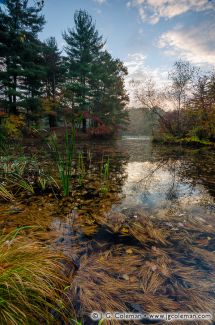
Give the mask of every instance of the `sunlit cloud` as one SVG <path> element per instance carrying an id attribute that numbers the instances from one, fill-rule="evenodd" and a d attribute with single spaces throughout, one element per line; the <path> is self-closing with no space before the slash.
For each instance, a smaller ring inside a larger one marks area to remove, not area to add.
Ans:
<path id="1" fill-rule="evenodd" d="M 140 85 L 145 82 L 146 78 L 152 78 L 153 80 L 159 88 L 161 88 L 165 87 L 168 83 L 169 82 L 168 77 L 168 71 L 167 67 L 163 67 L 155 68 L 153 69 L 148 66 L 146 62 L 147 58 L 148 57 L 141 53 L 134 53 L 128 55 L 127 59 L 124 63 L 128 70 L 128 75 L 125 81 L 125 85 L 130 97 L 130 102 L 129 106 L 138 106 L 134 95 L 135 91 L 134 87 L 131 84 L 132 81 L 138 81 Z"/>
<path id="2" fill-rule="evenodd" d="M 133 54 L 128 54 L 128 56 L 126 62 L 124 62 L 128 69 L 129 76 L 133 76 L 140 73 L 145 70 L 145 62 L 146 56 L 141 53 L 135 53 Z"/>
<path id="3" fill-rule="evenodd" d="M 164 84 L 168 79 L 168 75 L 167 68 L 165 67 L 154 68 L 154 69 L 150 68 L 146 63 L 147 56 L 146 56 L 141 53 L 135 53 L 133 54 L 129 54 L 126 61 L 124 63 L 128 70 L 128 74 L 127 81 L 135 80 L 141 82 L 142 80 L 143 82 L 146 75 L 151 76 L 155 82 L 159 85 Z"/>
<path id="4" fill-rule="evenodd" d="M 161 18 L 168 19 L 181 15 L 189 11 L 198 11 L 215 10 L 215 2 L 206 0 L 168 0 L 170 1 L 162 0 L 131 0 L 127 2 L 127 7 L 132 8 L 137 8 L 139 13 L 140 18 L 144 21 L 149 23 L 154 24 L 158 23 Z"/>
<path id="5" fill-rule="evenodd" d="M 100 5 L 104 4 L 106 1 L 107 0 L 93 0 Z"/>
<path id="6" fill-rule="evenodd" d="M 205 65 L 215 65 L 215 20 L 208 20 L 207 22 L 203 22 L 197 26 L 193 26 L 192 28 L 188 28 L 184 26 L 179 27 L 162 34 L 158 42 L 158 47 L 162 48 L 167 56 L 173 56 L 188 60 L 194 64 Z"/>

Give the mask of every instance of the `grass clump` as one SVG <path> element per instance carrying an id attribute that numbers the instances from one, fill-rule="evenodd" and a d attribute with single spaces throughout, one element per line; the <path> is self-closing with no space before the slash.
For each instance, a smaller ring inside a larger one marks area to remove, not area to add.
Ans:
<path id="1" fill-rule="evenodd" d="M 63 297 L 61 293 L 67 284 L 67 280 L 63 275 L 61 262 L 62 256 L 53 252 L 36 242 L 33 242 L 21 236 L 17 236 L 17 232 L 6 235 L 0 235 L 0 322 L 2 325 L 31 324 L 39 323 L 54 324 L 54 319 L 51 310 L 65 318 L 65 305 L 63 301 Z"/>
<path id="2" fill-rule="evenodd" d="M 101 193 L 107 194 L 105 193 L 107 193 L 109 189 L 108 182 L 110 174 L 110 161 L 109 156 L 106 161 L 107 162 L 103 162 L 103 158 L 102 160 L 101 173 L 101 177 L 102 185 L 100 189 Z"/>
<path id="3" fill-rule="evenodd" d="M 1 198 L 7 201 L 11 201 L 15 200 L 15 199 L 12 193 L 2 184 L 0 184 L 0 198 Z"/>
<path id="4" fill-rule="evenodd" d="M 83 154 L 80 152 L 78 155 L 78 167 L 77 165 L 78 173 L 78 180 L 79 184 L 82 184 L 84 177 L 86 172 L 84 162 Z"/>
<path id="5" fill-rule="evenodd" d="M 69 191 L 72 169 L 72 161 L 74 157 L 75 145 L 75 129 L 72 129 L 72 131 L 70 135 L 67 129 L 65 133 L 63 146 L 62 149 L 58 143 L 56 135 L 52 135 L 50 140 L 49 145 L 54 155 L 57 165 L 61 184 L 64 196 L 68 196 L 69 195 Z"/>

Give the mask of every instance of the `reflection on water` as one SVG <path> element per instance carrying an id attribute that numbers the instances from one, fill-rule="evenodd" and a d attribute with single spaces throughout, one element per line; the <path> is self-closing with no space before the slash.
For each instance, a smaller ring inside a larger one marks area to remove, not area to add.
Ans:
<path id="1" fill-rule="evenodd" d="M 81 149 L 85 151 L 91 151 L 94 158 L 93 163 L 95 167 L 104 157 L 110 156 L 111 179 L 115 179 L 115 175 L 125 176 L 120 184 L 122 199 L 118 203 L 113 205 L 112 210 L 122 212 L 126 209 L 140 208 L 144 210 L 146 214 L 156 216 L 160 218 L 167 214 L 170 216 L 186 216 L 207 219 L 213 222 L 214 209 L 215 183 L 213 178 L 215 169 L 214 162 L 215 153 L 204 149 L 186 149 L 179 146 L 175 147 L 159 146 L 152 145 L 151 141 L 149 137 L 124 137 L 122 139 L 111 143 L 104 143 L 98 142 L 86 144 L 80 144 Z"/>
<path id="2" fill-rule="evenodd" d="M 160 209 L 173 209 L 180 212 L 189 212 L 189 214 L 206 214 L 210 213 L 210 209 L 212 204 L 212 198 L 204 186 L 200 184 L 193 186 L 192 179 L 180 179 L 180 170 L 181 164 L 177 161 L 171 163 L 171 167 L 168 165 L 160 165 L 159 163 L 143 162 L 128 162 L 126 170 L 128 177 L 123 187 L 123 192 L 125 195 L 125 199 L 121 201 L 121 206 L 125 207 L 129 207 L 137 205 L 142 206 L 151 213 L 160 213 Z"/>
<path id="3" fill-rule="evenodd" d="M 112 208 L 119 211 L 127 208 L 138 207 L 142 208 L 150 214 L 161 216 L 165 213 L 183 215 L 187 214 L 198 217 L 205 218 L 211 217 L 214 213 L 214 183 L 213 179 L 214 165 L 214 153 L 203 150 L 197 150 L 183 149 L 179 147 L 174 148 L 170 147 L 169 149 L 162 147 L 152 146 L 149 138 L 143 137 L 134 139 L 130 137 L 118 141 L 117 145 L 123 153 L 127 153 L 129 157 L 125 167 L 125 171 L 127 178 L 124 183 L 122 190 L 124 197 L 121 202 Z"/>
<path id="4" fill-rule="evenodd" d="M 0 228 L 8 231 L 24 225 L 34 226 L 26 231 L 28 236 L 42 240 L 56 249 L 64 252 L 75 265 L 75 273 L 69 269 L 71 281 L 71 300 L 80 320 L 94 310 L 113 310 L 142 312 L 209 312 L 214 306 L 214 279 L 211 275 L 215 270 L 215 238 L 213 229 L 214 221 L 214 159 L 215 153 L 204 150 L 183 149 L 179 147 L 153 146 L 147 137 L 124 138 L 115 142 L 82 142 L 77 145 L 78 151 L 82 150 L 87 172 L 80 184 L 74 176 L 69 197 L 57 197 L 53 194 L 24 197 L 22 202 L 4 203 L 3 207 Z M 110 178 L 107 184 L 108 192 L 101 192 L 101 165 L 110 158 Z M 50 168 L 50 157 L 43 158 L 42 162 Z M 91 324 L 88 318 L 83 324 Z M 55 164 L 51 161 L 52 166 L 54 171 Z"/>
<path id="5" fill-rule="evenodd" d="M 75 209 L 86 218 L 92 217 L 96 214 L 103 215 L 108 211 L 121 212 L 141 209 L 146 215 L 158 218 L 187 216 L 207 220 L 210 224 L 214 224 L 214 219 L 215 210 L 214 205 L 215 189 L 214 172 L 215 168 L 214 164 L 215 152 L 211 152 L 205 149 L 185 149 L 180 147 L 154 146 L 149 137 L 133 137 L 129 136 L 116 141 L 108 142 L 92 141 L 88 142 L 78 142 L 77 150 L 83 152 L 84 161 L 87 172 L 84 177 L 83 184 L 72 180 L 71 197 L 56 201 L 54 196 L 26 198 L 21 207 L 15 208 L 24 213 L 20 213 L 11 221 L 11 225 L 15 222 L 19 227 L 29 220 L 28 206 L 31 213 L 31 220 L 34 210 L 34 204 L 44 205 L 45 209 L 41 214 L 45 214 L 44 220 L 56 214 L 59 219 Z M 109 156 L 110 160 L 110 179 L 106 195 L 102 194 L 101 167 Z M 47 154 L 44 160 L 44 152 L 41 156 L 41 163 L 52 171 L 55 165 Z M 10 203 L 3 205 L 3 211 L 9 207 L 9 213 L 15 209 Z M 35 219 L 38 220 L 38 215 L 34 215 Z M 53 203 L 53 208 L 48 206 Z"/>

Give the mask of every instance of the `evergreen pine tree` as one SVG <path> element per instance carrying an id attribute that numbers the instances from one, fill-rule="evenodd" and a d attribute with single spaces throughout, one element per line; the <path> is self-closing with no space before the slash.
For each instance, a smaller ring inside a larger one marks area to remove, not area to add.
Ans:
<path id="1" fill-rule="evenodd" d="M 55 37 L 51 37 L 44 43 L 43 56 L 44 62 L 46 69 L 46 76 L 44 81 L 45 85 L 45 93 L 46 113 L 48 114 L 50 127 L 54 127 L 57 126 L 57 115 L 59 108 L 59 98 L 61 90 L 61 85 L 64 80 L 64 76 L 65 70 L 63 64 L 63 60 L 61 56 L 61 50 L 59 52 Z"/>
<path id="2" fill-rule="evenodd" d="M 1 79 L 0 95 L 5 99 L 5 103 L 10 114 L 18 114 L 20 107 L 28 108 L 28 111 L 36 109 L 36 103 L 34 99 L 38 94 L 41 85 L 40 81 L 44 72 L 41 60 L 41 52 L 42 48 L 41 43 L 37 38 L 38 33 L 41 31 L 44 24 L 45 23 L 44 18 L 40 13 L 41 9 L 37 6 L 30 6 L 28 0 L 5 0 L 4 5 L 0 9 L 0 60 L 1 64 L 0 69 L 0 81 Z M 32 103 L 31 107 L 28 106 Z"/>
<path id="3" fill-rule="evenodd" d="M 65 50 L 67 55 L 68 71 L 68 88 L 73 92 L 73 111 L 78 112 L 91 111 L 92 95 L 92 91 L 90 84 L 93 77 L 92 72 L 94 66 L 98 60 L 99 54 L 104 45 L 102 38 L 98 33 L 91 17 L 86 11 L 80 10 L 75 13 L 74 18 L 75 25 L 74 29 L 68 29 L 68 31 L 63 34 L 63 36 L 67 44 Z M 86 127 L 85 121 L 84 119 L 83 126 L 84 132 Z"/>
<path id="4" fill-rule="evenodd" d="M 106 51 L 100 53 L 100 57 L 95 71 L 92 72 L 94 76 L 99 76 L 92 81 L 93 83 L 92 87 L 95 91 L 94 96 L 93 111 L 105 124 L 114 128 L 121 125 L 126 124 L 128 119 L 128 114 L 125 108 L 127 103 L 129 99 L 125 89 L 124 79 L 128 72 L 126 68 L 123 64 L 119 59 L 113 59 L 111 55 Z"/>

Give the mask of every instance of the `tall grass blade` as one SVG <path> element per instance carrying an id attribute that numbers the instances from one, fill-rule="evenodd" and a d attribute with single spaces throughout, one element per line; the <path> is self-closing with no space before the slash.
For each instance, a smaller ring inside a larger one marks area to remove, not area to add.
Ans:
<path id="1" fill-rule="evenodd" d="M 66 130 L 64 138 L 64 142 L 63 151 L 62 149 L 59 145 L 57 139 L 56 134 L 52 135 L 51 139 L 49 144 L 51 149 L 54 154 L 58 169 L 58 170 L 60 181 L 63 191 L 64 196 L 68 196 L 69 194 L 70 181 L 72 172 L 72 161 L 74 156 L 75 148 L 75 130 L 73 127 L 70 135 L 67 128 Z"/>
<path id="2" fill-rule="evenodd" d="M 0 184 L 0 197 L 5 200 L 11 201 L 15 200 L 15 199 L 12 193 L 9 192 L 4 185 Z"/>

